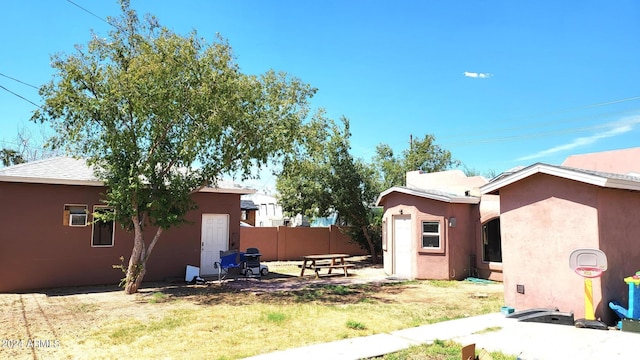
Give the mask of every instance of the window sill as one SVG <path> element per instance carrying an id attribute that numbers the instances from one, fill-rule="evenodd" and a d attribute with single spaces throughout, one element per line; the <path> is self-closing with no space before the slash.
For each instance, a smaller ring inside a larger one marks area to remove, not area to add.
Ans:
<path id="1" fill-rule="evenodd" d="M 502 263 L 494 262 L 484 262 L 483 260 L 482 264 L 483 268 L 495 271 L 502 271 L 503 269 L 503 265 Z"/>
<path id="2" fill-rule="evenodd" d="M 418 250 L 418 254 L 421 255 L 427 255 L 440 254 L 444 254 L 444 249 L 442 248 L 435 248 L 431 249 L 427 248 L 422 248 Z"/>

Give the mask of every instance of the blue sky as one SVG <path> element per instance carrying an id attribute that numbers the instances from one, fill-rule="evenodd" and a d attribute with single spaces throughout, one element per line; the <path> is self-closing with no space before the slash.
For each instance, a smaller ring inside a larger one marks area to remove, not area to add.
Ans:
<path id="1" fill-rule="evenodd" d="M 378 143 L 388 143 L 397 153 L 407 148 L 410 135 L 417 139 L 432 133 L 438 143 L 469 168 L 482 172 L 500 172 L 516 166 L 542 162 L 558 165 L 567 155 L 639 146 L 640 119 L 640 2 L 630 0 L 610 1 L 365 1 L 361 0 L 279 1 L 132 0 L 132 6 L 140 13 L 154 13 L 164 25 L 183 35 L 194 29 L 210 40 L 217 32 L 230 41 L 243 72 L 260 73 L 270 68 L 288 72 L 319 89 L 312 101 L 313 108 L 324 108 L 335 120 L 343 115 L 351 120 L 353 155 L 369 161 Z M 0 32 L 2 39 L 0 90 L 0 144 L 12 144 L 20 127 L 35 128 L 28 121 L 35 106 L 7 91 L 11 91 L 36 103 L 41 102 L 36 90 L 5 76 L 38 86 L 50 80 L 49 55 L 58 52 L 72 52 L 74 44 L 86 44 L 92 30 L 105 36 L 109 25 L 67 0 L 0 2 Z M 117 1 L 72 1 L 101 18 L 119 15 Z"/>

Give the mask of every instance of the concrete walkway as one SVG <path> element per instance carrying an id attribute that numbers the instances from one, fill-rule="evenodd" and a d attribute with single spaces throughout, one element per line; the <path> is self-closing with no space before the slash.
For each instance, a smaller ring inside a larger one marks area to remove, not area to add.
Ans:
<path id="1" fill-rule="evenodd" d="M 507 319 L 499 312 L 485 315 L 449 321 L 396 331 L 388 334 L 379 334 L 365 337 L 355 338 L 268 353 L 249 358 L 255 360 L 288 359 L 326 359 L 328 354 L 333 359 L 360 359 L 379 356 L 405 349 L 413 345 L 431 343 L 435 340 L 452 340 L 463 345 L 475 343 L 477 349 L 485 349 L 489 351 L 500 351 L 506 354 L 518 355 L 523 360 L 542 360 L 569 359 L 592 360 L 640 359 L 640 334 L 613 330 L 608 331 L 576 328 L 572 326 L 550 324 L 519 322 L 515 319 Z"/>

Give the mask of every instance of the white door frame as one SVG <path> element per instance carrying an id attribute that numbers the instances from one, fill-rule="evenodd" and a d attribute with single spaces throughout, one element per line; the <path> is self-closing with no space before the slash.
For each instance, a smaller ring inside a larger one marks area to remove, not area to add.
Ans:
<path id="1" fill-rule="evenodd" d="M 393 250 L 393 274 L 399 277 L 405 277 L 409 279 L 414 279 L 413 268 L 413 264 L 414 258 L 412 254 L 414 250 L 413 243 L 413 230 L 411 215 L 399 215 L 397 216 L 393 216 L 393 228 L 392 232 Z"/>
<path id="2" fill-rule="evenodd" d="M 229 214 L 219 214 L 203 213 L 201 225 L 201 244 L 200 267 L 200 275 L 217 275 L 219 270 L 214 268 L 214 263 L 219 261 L 219 252 L 229 250 Z"/>

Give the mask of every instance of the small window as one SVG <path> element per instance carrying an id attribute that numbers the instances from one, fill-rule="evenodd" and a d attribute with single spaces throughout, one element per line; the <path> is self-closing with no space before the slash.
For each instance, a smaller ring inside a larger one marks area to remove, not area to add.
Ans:
<path id="1" fill-rule="evenodd" d="M 492 262 L 501 263 L 502 261 L 501 239 L 500 220 L 499 218 L 495 218 L 482 225 L 483 256 L 483 262 Z"/>
<path id="2" fill-rule="evenodd" d="M 242 210 L 241 213 L 241 220 L 247 220 L 247 210 Z"/>
<path id="3" fill-rule="evenodd" d="M 66 226 L 79 227 L 83 227 L 87 225 L 87 205 L 79 205 L 65 204 L 63 214 L 63 225 Z"/>
<path id="4" fill-rule="evenodd" d="M 105 220 L 99 219 L 94 216 L 92 238 L 92 247 L 110 247 L 114 245 L 114 241 L 115 225 L 114 221 L 110 220 Z M 113 209 L 108 208 L 104 207 L 94 207 L 94 214 L 98 213 L 98 214 L 102 213 L 113 212 Z"/>
<path id="5" fill-rule="evenodd" d="M 440 224 L 439 222 L 427 221 L 422 221 L 422 248 L 440 248 L 440 231 L 439 233 Z"/>

